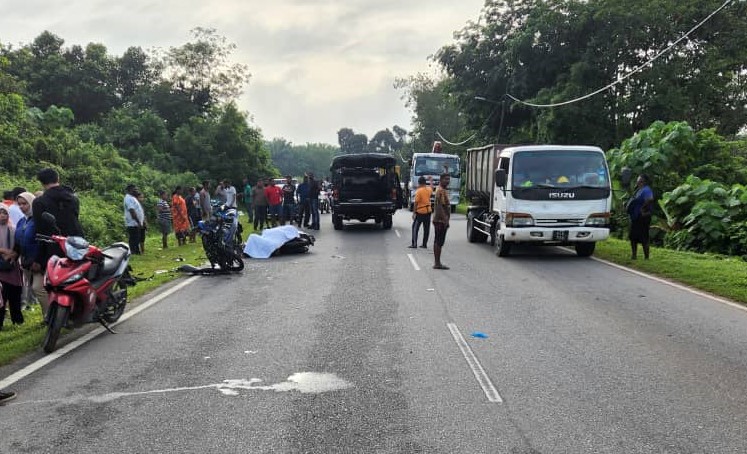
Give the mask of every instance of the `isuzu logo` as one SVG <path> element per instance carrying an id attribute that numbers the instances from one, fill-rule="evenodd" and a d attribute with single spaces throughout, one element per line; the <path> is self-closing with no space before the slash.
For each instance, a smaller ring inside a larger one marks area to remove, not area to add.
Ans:
<path id="1" fill-rule="evenodd" d="M 549 192 L 549 198 L 552 199 L 574 199 L 576 194 L 573 192 Z"/>

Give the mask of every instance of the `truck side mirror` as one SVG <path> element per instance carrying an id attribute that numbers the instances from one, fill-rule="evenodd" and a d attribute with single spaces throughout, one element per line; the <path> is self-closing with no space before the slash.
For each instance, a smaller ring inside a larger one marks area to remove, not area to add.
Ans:
<path id="1" fill-rule="evenodd" d="M 507 181 L 507 174 L 505 170 L 503 169 L 499 169 L 495 171 L 495 183 L 498 187 L 505 188 Z"/>
<path id="2" fill-rule="evenodd" d="M 620 179 L 621 183 L 624 187 L 628 187 L 632 179 L 632 171 L 629 167 L 625 167 L 621 170 Z"/>

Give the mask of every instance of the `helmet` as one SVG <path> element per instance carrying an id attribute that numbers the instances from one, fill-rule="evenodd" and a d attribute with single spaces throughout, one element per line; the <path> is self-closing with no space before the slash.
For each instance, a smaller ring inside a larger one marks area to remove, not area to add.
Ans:
<path id="1" fill-rule="evenodd" d="M 558 183 L 570 183 L 570 180 L 565 176 L 562 175 L 558 177 L 556 181 Z"/>

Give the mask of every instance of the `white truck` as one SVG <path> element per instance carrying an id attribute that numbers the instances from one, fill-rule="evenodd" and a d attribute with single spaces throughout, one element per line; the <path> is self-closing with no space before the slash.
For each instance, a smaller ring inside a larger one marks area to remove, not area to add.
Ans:
<path id="1" fill-rule="evenodd" d="M 448 187 L 451 211 L 455 212 L 460 199 L 461 175 L 460 159 L 458 155 L 441 153 L 441 142 L 435 142 L 431 153 L 413 153 L 411 161 L 411 166 L 409 184 L 409 208 L 412 212 L 414 201 L 415 193 L 418 187 L 418 181 L 419 177 L 424 176 L 435 187 L 440 182 L 440 175 L 446 171 L 450 174 L 450 183 Z"/>
<path id="2" fill-rule="evenodd" d="M 466 193 L 469 204 L 467 215 L 467 236 L 469 242 L 490 242 L 499 257 L 509 256 L 512 245 L 521 243 L 574 246 L 578 256 L 585 257 L 592 255 L 597 241 L 609 238 L 612 197 L 608 167 L 604 153 L 599 147 L 585 146 L 536 145 L 525 146 L 491 145 L 467 150 Z"/>

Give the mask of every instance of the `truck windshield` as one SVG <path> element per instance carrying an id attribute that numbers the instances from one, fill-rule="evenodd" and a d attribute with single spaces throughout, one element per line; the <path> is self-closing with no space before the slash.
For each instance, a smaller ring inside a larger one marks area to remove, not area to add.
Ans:
<path id="1" fill-rule="evenodd" d="M 418 157 L 415 162 L 414 173 L 416 176 L 431 175 L 439 175 L 444 172 L 444 168 L 446 167 L 452 178 L 460 178 L 460 172 L 459 159 L 455 157 L 440 157 L 428 156 L 426 157 Z"/>
<path id="2" fill-rule="evenodd" d="M 609 189 L 609 181 L 604 155 L 598 152 L 581 150 L 575 151 L 539 150 L 537 151 L 525 151 L 515 154 L 513 160 L 513 177 L 512 186 L 515 190 L 521 188 L 590 188 Z"/>

